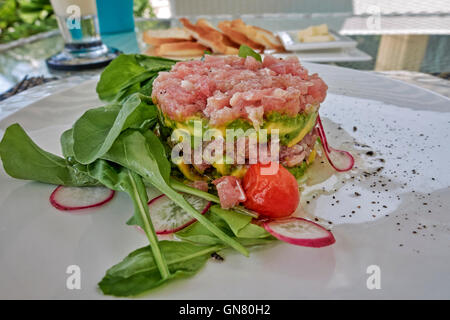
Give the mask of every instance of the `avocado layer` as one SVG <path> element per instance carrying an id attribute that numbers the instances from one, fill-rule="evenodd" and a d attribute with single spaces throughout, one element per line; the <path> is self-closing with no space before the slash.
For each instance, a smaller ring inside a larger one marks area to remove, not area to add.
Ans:
<path id="1" fill-rule="evenodd" d="M 261 126 L 262 129 L 266 129 L 269 138 L 273 129 L 279 129 L 279 136 L 281 145 L 291 147 L 300 142 L 315 126 L 318 113 L 318 106 L 312 106 L 304 113 L 300 113 L 293 117 L 276 112 L 272 112 L 266 115 Z M 252 123 L 245 119 L 240 119 L 234 120 L 223 126 L 217 127 L 213 127 L 209 125 L 208 120 L 200 115 L 194 116 L 184 121 L 175 121 L 170 119 L 166 116 L 161 114 L 161 119 L 165 126 L 173 130 L 178 129 L 183 129 L 190 133 L 191 137 L 191 145 L 194 149 L 198 141 L 202 141 L 202 135 L 209 129 L 217 130 L 217 133 L 225 137 L 227 129 L 241 130 L 245 133 L 249 129 L 253 129 Z M 220 163 L 213 163 L 211 168 L 207 170 L 208 172 L 195 174 L 196 170 L 193 166 L 184 164 L 179 168 L 186 178 L 193 180 L 199 180 L 200 174 L 205 174 L 212 179 L 226 175 L 244 176 L 246 170 L 243 166 Z M 306 159 L 300 166 L 288 169 L 297 178 L 301 177 L 306 169 L 308 163 L 312 162 L 315 159 Z M 194 130 L 197 125 L 202 130 Z M 195 124 L 198 120 L 201 125 Z"/>
<path id="2" fill-rule="evenodd" d="M 301 141 L 307 133 L 311 131 L 315 125 L 318 113 L 318 107 L 311 107 L 306 113 L 300 113 L 293 117 L 277 112 L 272 112 L 265 116 L 261 128 L 267 130 L 269 137 L 273 129 L 279 129 L 280 144 L 291 147 Z M 199 116 L 194 116 L 184 121 L 174 121 L 163 115 L 164 124 L 171 129 L 183 129 L 190 133 L 192 137 L 196 134 L 203 134 L 206 130 L 211 129 L 218 130 L 222 136 L 226 137 L 226 129 L 242 130 L 245 132 L 249 129 L 253 129 L 253 125 L 250 121 L 243 119 L 234 120 L 223 126 L 215 127 L 209 125 L 206 118 Z M 202 130 L 201 132 L 195 132 L 195 125 L 196 121 L 200 121 Z"/>
<path id="3" fill-rule="evenodd" d="M 272 130 L 277 129 L 279 130 L 280 143 L 289 147 L 293 146 L 299 142 L 312 130 L 316 123 L 317 115 L 318 115 L 317 111 L 313 111 L 309 113 L 303 113 L 299 114 L 294 117 L 291 117 L 287 115 L 281 114 L 275 112 L 268 115 L 266 120 L 264 121 L 263 128 L 267 129 L 269 134 L 270 134 Z"/>

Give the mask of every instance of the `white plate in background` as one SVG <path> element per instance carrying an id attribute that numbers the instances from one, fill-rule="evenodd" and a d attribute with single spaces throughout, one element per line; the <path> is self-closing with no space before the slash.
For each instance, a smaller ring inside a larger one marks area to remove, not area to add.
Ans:
<path id="1" fill-rule="evenodd" d="M 355 48 L 357 44 L 356 41 L 346 36 L 341 35 L 329 29 L 329 34 L 333 36 L 335 40 L 334 41 L 318 42 L 299 42 L 297 34 L 299 30 L 289 30 L 287 31 L 280 31 L 275 33 L 280 39 L 285 49 L 289 51 L 317 50 L 324 49 L 349 48 Z"/>
<path id="2" fill-rule="evenodd" d="M 364 52 L 356 48 L 338 48 L 336 49 L 316 50 L 300 51 L 289 53 L 273 53 L 274 56 L 283 58 L 290 55 L 295 55 L 299 58 L 302 63 L 305 62 L 328 63 L 333 62 L 348 62 L 369 61 L 373 58 Z"/>

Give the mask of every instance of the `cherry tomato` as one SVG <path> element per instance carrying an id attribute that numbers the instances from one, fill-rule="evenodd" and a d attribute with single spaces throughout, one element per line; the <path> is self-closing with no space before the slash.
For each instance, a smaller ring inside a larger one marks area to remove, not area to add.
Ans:
<path id="1" fill-rule="evenodd" d="M 243 186 L 247 199 L 244 203 L 244 206 L 259 213 L 264 216 L 272 218 L 279 218 L 291 215 L 296 209 L 300 200 L 300 196 L 298 184 L 296 179 L 289 171 L 279 164 L 273 163 L 274 167 L 278 169 L 275 174 L 269 175 L 264 175 L 260 172 L 262 168 L 269 168 L 271 164 L 253 164 L 248 170 L 243 180 Z"/>

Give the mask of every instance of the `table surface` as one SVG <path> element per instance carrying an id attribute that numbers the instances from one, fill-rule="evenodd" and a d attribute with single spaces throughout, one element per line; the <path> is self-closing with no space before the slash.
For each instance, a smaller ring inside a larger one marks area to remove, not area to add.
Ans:
<path id="1" fill-rule="evenodd" d="M 4 92 L 22 79 L 25 75 L 32 76 L 55 76 L 63 78 L 75 75 L 87 78 L 100 74 L 101 69 L 83 72 L 71 72 L 49 71 L 45 64 L 45 59 L 61 50 L 64 44 L 59 32 L 55 30 L 48 33 L 35 36 L 30 39 L 22 39 L 17 42 L 0 46 L 0 92 Z M 361 21 L 367 17 L 339 13 L 337 14 L 281 14 L 247 15 L 239 16 L 247 23 L 265 28 L 275 32 L 285 30 L 301 29 L 315 24 L 327 23 L 330 29 L 337 30 L 344 34 L 354 34 L 356 29 L 352 22 L 359 18 L 361 28 L 360 33 L 364 33 L 364 25 Z M 180 25 L 177 19 L 137 19 L 136 24 L 136 32 L 133 32 L 102 36 L 103 41 L 109 46 L 117 48 L 125 53 L 145 52 L 146 45 L 142 40 L 142 34 L 143 30 L 166 28 Z M 227 15 L 206 16 L 213 24 L 221 20 L 238 18 L 237 16 Z M 428 79 L 427 84 L 432 86 L 433 79 Z M 440 29 L 450 31 L 450 25 Z M 448 88 L 437 92 L 449 92 Z M 362 40 L 357 39 L 359 45 Z"/>

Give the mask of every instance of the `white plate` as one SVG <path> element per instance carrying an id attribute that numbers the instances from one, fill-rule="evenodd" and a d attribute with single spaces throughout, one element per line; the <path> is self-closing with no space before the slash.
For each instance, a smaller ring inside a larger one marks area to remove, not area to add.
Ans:
<path id="1" fill-rule="evenodd" d="M 292 55 L 296 55 L 303 62 L 329 63 L 332 62 L 349 62 L 368 61 L 372 60 L 372 57 L 364 52 L 356 48 L 344 48 L 340 49 L 315 50 L 304 51 L 289 53 L 277 53 L 272 50 L 265 51 L 269 54 L 273 55 L 277 57 L 284 57 Z M 180 60 L 185 60 L 198 59 L 202 57 L 170 57 L 166 56 L 165 58 Z"/>
<path id="2" fill-rule="evenodd" d="M 265 50 L 265 54 L 271 54 L 278 57 L 282 57 L 294 54 L 300 58 L 302 62 L 316 62 L 320 63 L 337 62 L 351 62 L 368 61 L 373 60 L 371 56 L 356 47 L 356 43 L 352 43 L 351 45 L 347 46 L 334 45 L 330 46 L 324 44 L 317 45 L 316 49 L 315 44 L 311 43 L 313 46 L 307 50 L 291 52 L 289 53 L 277 53 L 272 49 Z M 141 51 L 149 55 L 156 55 L 152 50 L 152 46 L 144 43 L 142 46 L 145 48 Z M 166 58 L 180 60 L 185 60 L 198 59 L 202 56 L 192 57 L 177 57 L 163 56 Z M 214 54 L 218 56 L 222 54 Z"/>
<path id="3" fill-rule="evenodd" d="M 373 298 L 450 298 L 450 174 L 450 151 L 447 143 L 450 137 L 450 104 L 448 99 L 417 87 L 363 72 L 322 65 L 304 64 L 313 72 L 318 72 L 330 86 L 329 95 L 321 110 L 331 144 L 351 150 L 357 155 L 358 168 L 351 176 L 346 173 L 334 176 L 313 199 L 314 190 L 304 191 L 303 200 L 306 211 L 333 222 L 332 229 L 337 241 L 335 245 L 320 249 L 305 248 L 281 243 L 253 250 L 250 259 L 228 251 L 223 264 L 211 261 L 194 277 L 178 281 L 143 296 L 152 299 L 166 298 L 185 299 L 232 299 Z M 124 223 L 132 213 L 132 204 L 124 194 L 119 195 L 109 204 L 85 214 L 75 215 L 58 211 L 49 205 L 48 198 L 54 187 L 42 184 L 11 179 L 0 169 L 0 298 L 106 298 L 98 292 L 97 284 L 106 270 L 133 250 L 146 244 L 145 237 Z M 0 137 L 8 125 L 18 121 L 39 145 L 51 152 L 59 153 L 59 136 L 86 109 L 100 104 L 95 95 L 95 81 L 88 81 L 69 89 L 64 89 L 31 104 L 0 121 Z M 77 264 L 81 269 L 81 290 L 67 290 L 66 285 L 66 267 Z M 365 272 L 373 264 L 381 269 L 381 289 L 369 290 L 366 285 L 369 275 Z M 381 166 L 385 167 L 378 174 L 365 177 L 363 171 L 372 172 Z M 353 138 L 361 144 L 368 144 L 369 148 L 355 146 Z M 371 157 L 363 154 L 372 149 L 376 154 Z M 8 105 L 7 101 L 0 105 L 0 109 Z"/>
<path id="4" fill-rule="evenodd" d="M 329 34 L 333 36 L 335 40 L 334 41 L 320 42 L 300 42 L 298 39 L 297 34 L 299 30 L 290 30 L 288 31 L 280 31 L 276 33 L 279 37 L 285 49 L 289 51 L 317 50 L 324 49 L 350 48 L 356 47 L 357 43 L 356 41 L 348 37 L 339 34 L 329 29 Z"/>
<path id="5" fill-rule="evenodd" d="M 295 54 L 302 62 L 315 62 L 319 63 L 334 62 L 350 62 L 365 61 L 369 61 L 373 58 L 364 52 L 356 48 L 345 48 L 339 49 L 318 50 L 300 51 L 286 54 L 282 53 L 273 53 L 273 55 L 279 57 L 283 57 Z"/>

